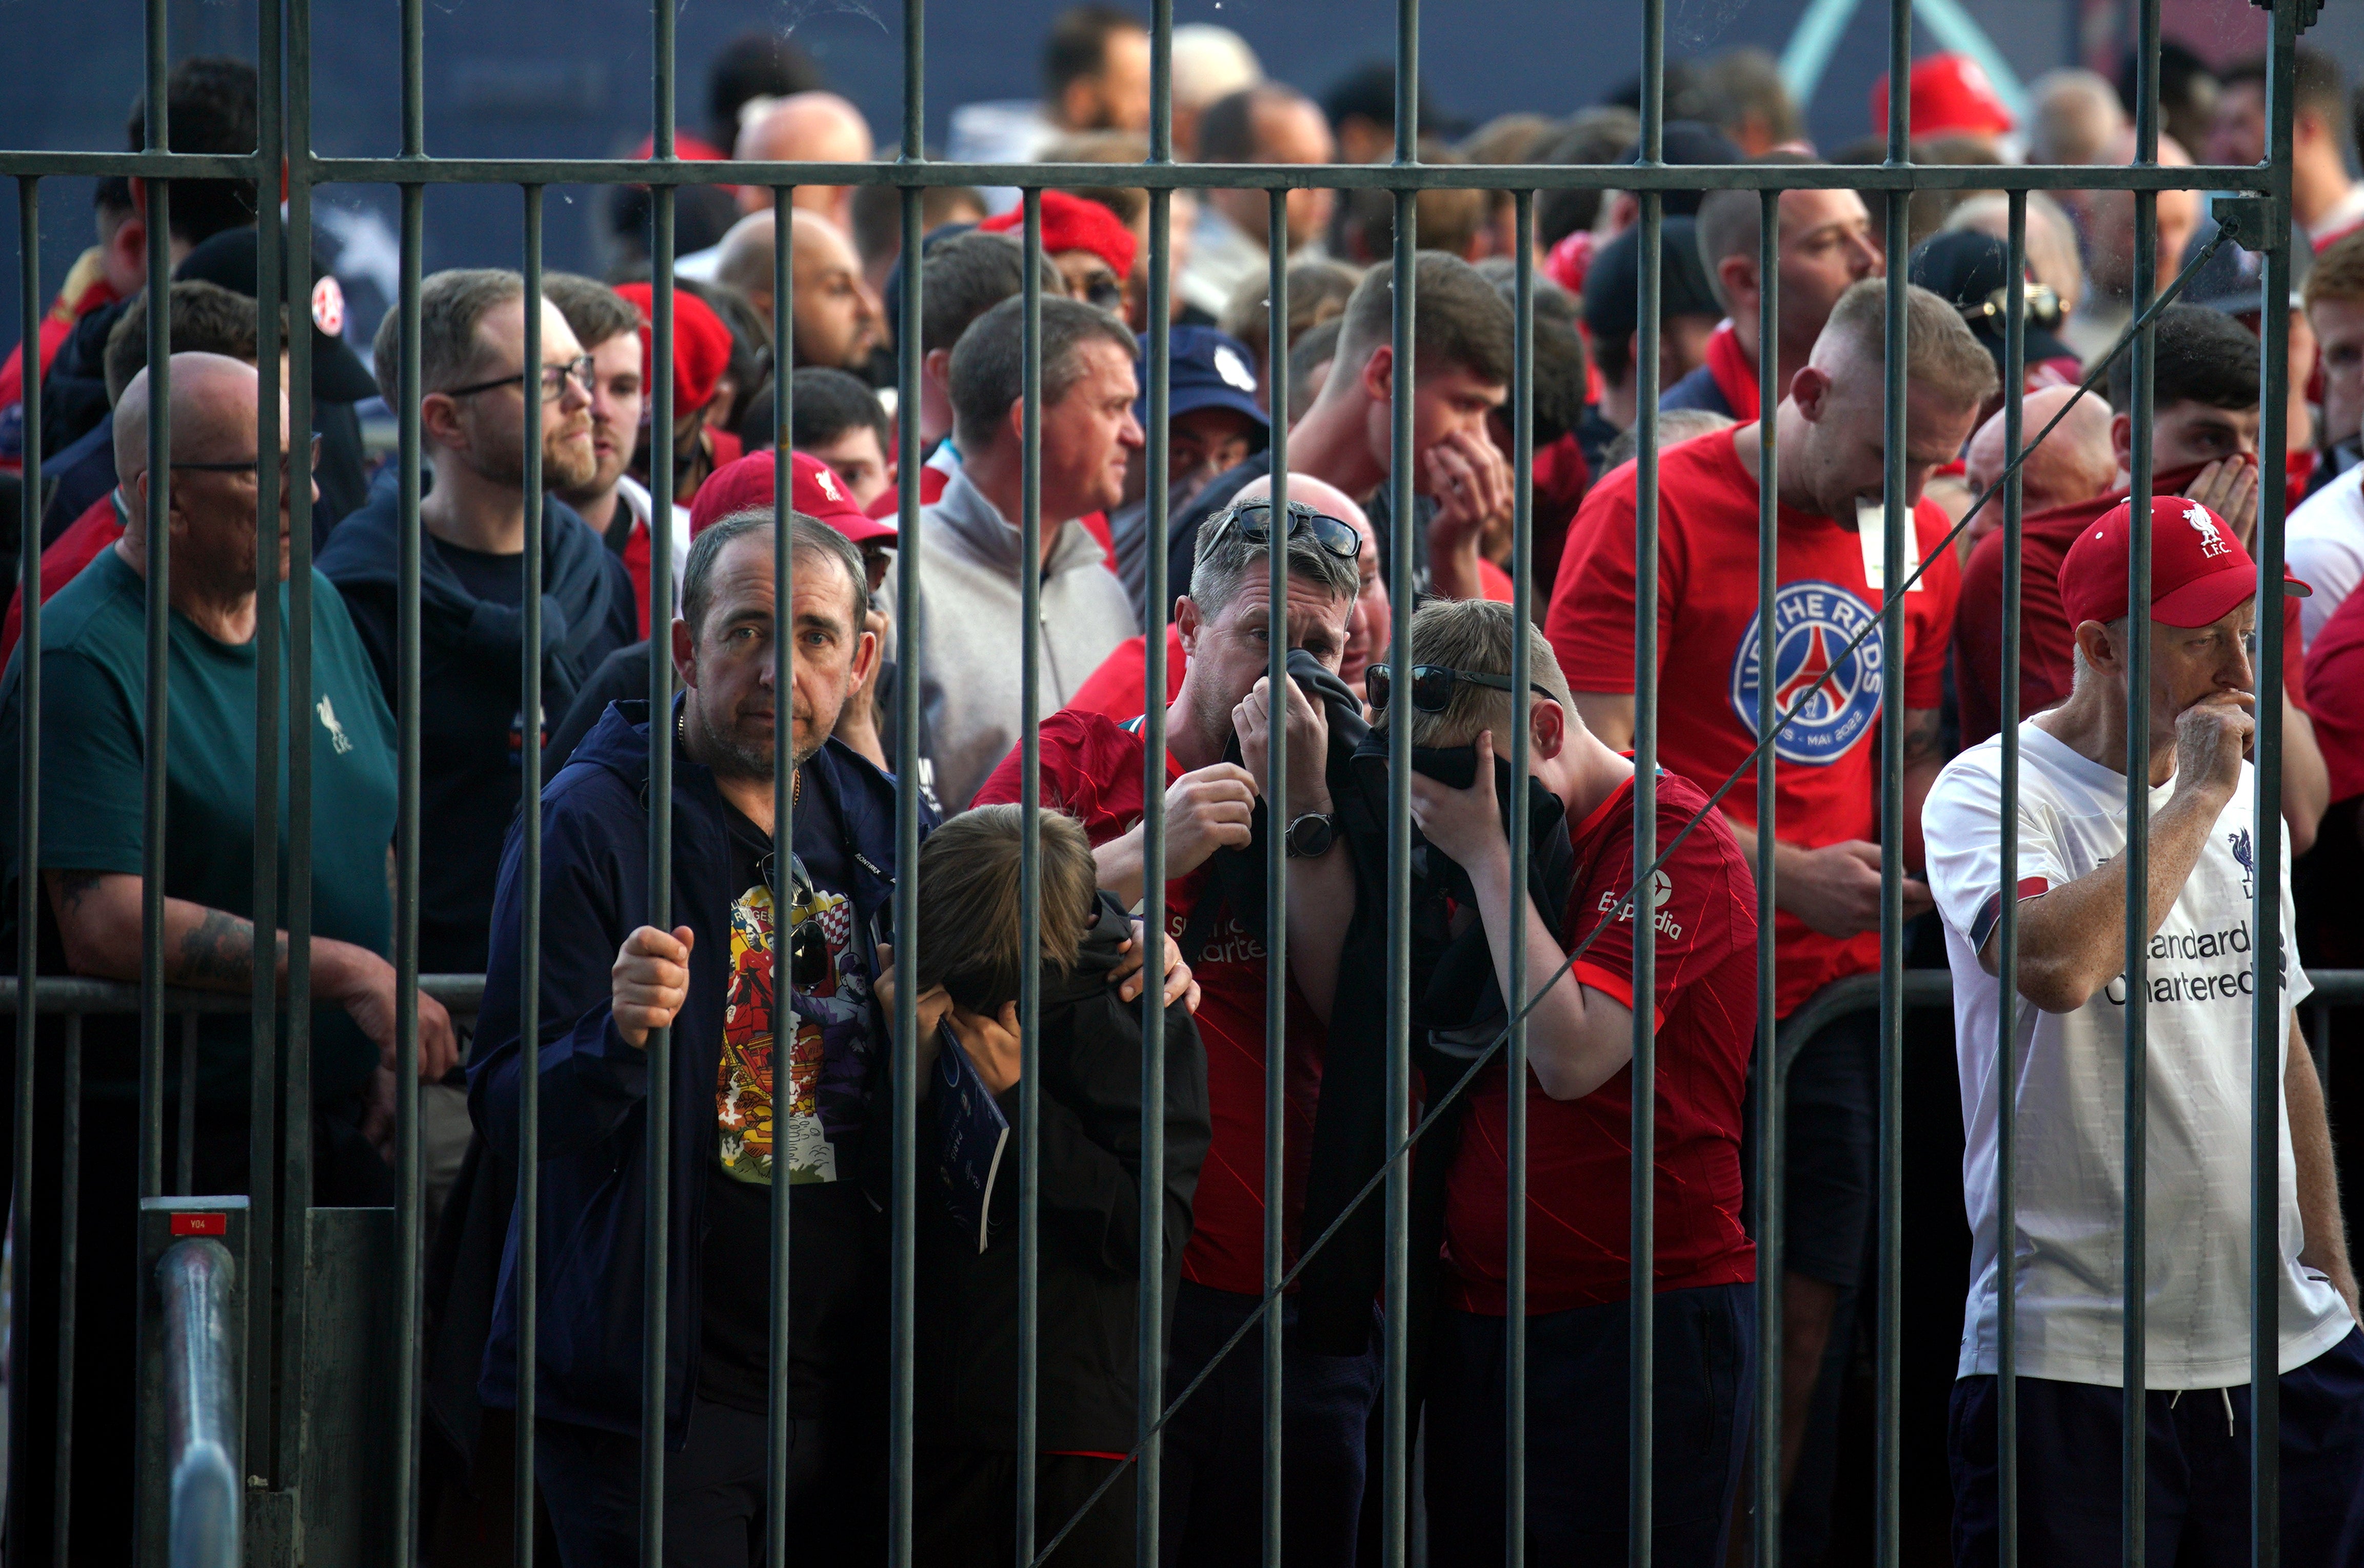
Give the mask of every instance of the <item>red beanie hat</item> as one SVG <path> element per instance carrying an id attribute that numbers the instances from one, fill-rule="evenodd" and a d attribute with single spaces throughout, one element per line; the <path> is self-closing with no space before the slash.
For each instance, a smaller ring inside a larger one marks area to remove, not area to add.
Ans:
<path id="1" fill-rule="evenodd" d="M 838 476 L 818 459 L 803 452 L 792 452 L 792 509 L 827 523 L 858 545 L 875 540 L 893 540 L 898 535 L 893 523 L 867 517 Z M 775 504 L 775 454 L 766 450 L 748 454 L 717 469 L 700 486 L 689 508 L 692 538 L 720 518 L 753 509 L 770 509 Z"/>
<path id="2" fill-rule="evenodd" d="M 729 328 L 703 300 L 685 290 L 675 291 L 674 367 L 675 413 L 677 417 L 705 406 L 713 397 L 719 380 L 728 365 L 734 340 Z M 617 284 L 616 293 L 635 306 L 644 318 L 641 329 L 644 385 L 653 387 L 652 351 L 652 285 L 645 281 Z"/>
<path id="3" fill-rule="evenodd" d="M 1088 250 L 1105 260 L 1120 279 L 1129 276 L 1137 251 L 1133 233 L 1106 206 L 1062 191 L 1044 191 L 1042 196 L 1042 248 L 1046 256 L 1072 250 Z M 1023 220 L 1023 206 L 986 220 L 978 228 L 990 232 L 1020 232 Z"/>

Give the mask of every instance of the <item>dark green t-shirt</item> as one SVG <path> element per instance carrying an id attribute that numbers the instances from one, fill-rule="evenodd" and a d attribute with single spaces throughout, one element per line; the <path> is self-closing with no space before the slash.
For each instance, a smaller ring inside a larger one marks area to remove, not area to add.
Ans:
<path id="1" fill-rule="evenodd" d="M 141 874 L 146 680 L 145 580 L 109 548 L 49 601 L 41 615 L 41 781 L 39 866 Z M 314 933 L 388 954 L 392 940 L 387 856 L 396 820 L 396 740 L 393 720 L 337 589 L 317 572 L 313 578 L 313 694 L 293 728 L 283 713 L 282 736 L 309 735 L 313 767 L 312 904 Z M 257 654 L 254 644 L 225 645 L 174 613 L 170 627 L 165 885 L 166 895 L 250 917 L 253 906 Z M 329 1005 L 312 1013 L 312 1074 L 316 1099 L 333 1099 L 361 1085 L 375 1064 L 378 1053 L 341 1008 Z M 206 1015 L 200 1027 L 199 1096 L 217 1103 L 245 1101 L 251 1029 L 243 1015 Z M 21 863 L 16 797 L 23 660 L 17 654 L 0 682 L 0 786 L 10 881 Z M 287 793 L 284 745 L 278 782 L 282 924 L 285 921 Z M 285 588 L 279 597 L 283 651 L 288 644 Z"/>

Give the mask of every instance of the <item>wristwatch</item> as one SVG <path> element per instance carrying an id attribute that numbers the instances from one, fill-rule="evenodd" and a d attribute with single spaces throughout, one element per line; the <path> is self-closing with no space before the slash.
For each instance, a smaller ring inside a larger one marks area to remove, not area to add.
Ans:
<path id="1" fill-rule="evenodd" d="M 1336 824 L 1334 815 L 1310 813 L 1291 820 L 1285 830 L 1284 840 L 1288 858 L 1318 859 L 1331 849 L 1336 839 Z"/>

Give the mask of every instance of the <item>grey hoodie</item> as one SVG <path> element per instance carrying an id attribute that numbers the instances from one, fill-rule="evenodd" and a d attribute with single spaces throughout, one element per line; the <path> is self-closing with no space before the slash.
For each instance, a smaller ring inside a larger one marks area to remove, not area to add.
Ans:
<path id="1" fill-rule="evenodd" d="M 962 810 L 1020 739 L 1022 718 L 1020 600 L 1023 563 L 1019 531 L 961 471 L 953 475 L 938 503 L 924 509 L 920 541 L 919 673 L 923 726 L 940 798 L 948 812 Z M 1139 630 L 1129 594 L 1107 566 L 1100 547 L 1079 522 L 1058 525 L 1041 581 L 1041 717 L 1061 709 L 1113 650 Z"/>

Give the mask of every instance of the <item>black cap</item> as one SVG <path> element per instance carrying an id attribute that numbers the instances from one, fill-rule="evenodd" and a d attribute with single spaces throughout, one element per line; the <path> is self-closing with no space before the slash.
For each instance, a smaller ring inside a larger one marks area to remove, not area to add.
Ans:
<path id="1" fill-rule="evenodd" d="M 1678 119 L 1664 125 L 1662 162 L 1669 165 L 1689 166 L 1744 163 L 1747 156 L 1718 128 L 1701 122 Z M 1696 216 L 1706 194 L 1701 190 L 1669 190 L 1663 193 L 1662 209 L 1667 216 Z M 1642 161 L 1639 141 L 1619 162 L 1631 165 Z"/>
<path id="2" fill-rule="evenodd" d="M 1585 280 L 1583 319 L 1595 342 L 1617 342 L 1631 338 L 1638 328 L 1640 227 L 1636 225 L 1617 235 L 1596 254 Z M 1687 217 L 1667 217 L 1662 226 L 1660 283 L 1661 318 L 1688 315 L 1720 318 L 1726 313 L 1712 291 L 1698 252 L 1693 218 Z"/>
<path id="3" fill-rule="evenodd" d="M 314 395 L 321 403 L 351 404 L 379 395 L 380 389 L 374 376 L 341 336 L 346 312 L 341 289 L 334 275 L 316 267 L 308 303 L 313 329 L 312 368 Z M 251 298 L 257 295 L 260 236 L 255 227 L 240 227 L 218 232 L 195 248 L 174 269 L 175 281 L 206 281 Z"/>
<path id="4" fill-rule="evenodd" d="M 1380 126 L 1393 126 L 1396 116 L 1396 74 L 1393 63 L 1377 60 L 1356 68 L 1334 82 L 1321 98 L 1321 108 L 1333 128 L 1349 117 L 1360 117 Z M 1418 132 L 1424 137 L 1455 137 L 1468 128 L 1443 113 L 1424 82 L 1419 85 L 1416 107 Z"/>
<path id="5" fill-rule="evenodd" d="M 1967 323 L 1994 360 L 2000 374 L 2004 366 L 2009 253 L 2007 241 L 1978 230 L 1953 230 L 1933 235 L 1910 255 L 1909 281 L 1935 294 L 1962 311 Z M 2029 365 L 2051 359 L 2077 357 L 2052 331 L 2061 318 L 2058 300 L 2049 289 L 2032 281 L 2027 283 L 2024 360 Z"/>
<path id="6" fill-rule="evenodd" d="M 2264 253 L 2246 250 L 2227 239 L 2198 270 L 2184 288 L 2180 301 L 2247 319 L 2258 317 L 2263 308 Z M 2290 303 L 2292 308 L 2301 307 L 2300 290 L 2314 258 L 2312 245 L 2295 243 L 2291 247 Z M 2218 225 L 2211 218 L 2194 235 L 2180 263 L 2188 265 L 2218 232 Z M 2162 272 L 2169 263 L 2161 257 Z"/>

